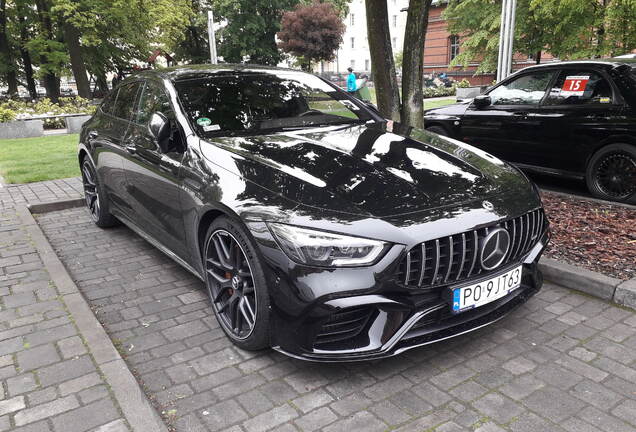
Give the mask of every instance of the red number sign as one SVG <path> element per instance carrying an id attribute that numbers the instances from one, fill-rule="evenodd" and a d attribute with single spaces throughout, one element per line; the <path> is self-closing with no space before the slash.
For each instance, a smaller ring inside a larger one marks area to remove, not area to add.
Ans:
<path id="1" fill-rule="evenodd" d="M 577 94 L 582 95 L 586 88 L 587 84 L 589 80 L 589 76 L 567 76 L 562 88 L 562 92 L 567 92 L 573 95 Z"/>

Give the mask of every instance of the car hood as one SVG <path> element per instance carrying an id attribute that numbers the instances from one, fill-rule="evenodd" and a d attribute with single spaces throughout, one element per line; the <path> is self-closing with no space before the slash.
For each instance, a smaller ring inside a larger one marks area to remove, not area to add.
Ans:
<path id="1" fill-rule="evenodd" d="M 466 111 L 470 104 L 471 100 L 467 100 L 463 102 L 432 109 L 426 111 L 425 118 L 436 116 L 440 116 L 455 117 L 462 116 Z"/>
<path id="2" fill-rule="evenodd" d="M 460 142 L 397 124 L 375 124 L 340 127 L 328 127 L 266 135 L 216 138 L 201 142 L 201 151 L 208 161 L 233 172 L 244 179 L 296 203 L 320 209 L 360 215 L 387 217 L 433 208 L 464 203 L 489 197 L 507 190 L 522 190 L 527 192 L 530 187 L 526 179 L 515 169 L 492 156 Z M 218 148 L 228 152 L 219 155 Z"/>

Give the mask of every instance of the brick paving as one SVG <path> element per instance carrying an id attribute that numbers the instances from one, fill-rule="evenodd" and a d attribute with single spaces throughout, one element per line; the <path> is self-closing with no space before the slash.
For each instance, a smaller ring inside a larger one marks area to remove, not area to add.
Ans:
<path id="1" fill-rule="evenodd" d="M 90 305 L 165 420 L 173 429 L 183 432 L 212 431 L 365 431 L 496 431 L 605 432 L 636 431 L 636 313 L 547 283 L 542 292 L 507 318 L 477 332 L 381 361 L 333 365 L 308 363 L 287 358 L 270 350 L 252 354 L 234 348 L 219 328 L 209 306 L 203 284 L 125 227 L 102 230 L 93 225 L 83 208 L 39 215 L 39 223 Z M 28 298 L 18 296 L 8 300 L 17 307 Z M 54 352 L 44 341 L 39 346 L 43 354 Z M 61 357 L 62 347 L 54 350 Z"/>
<path id="2" fill-rule="evenodd" d="M 0 431 L 31 432 L 122 432 L 130 430 L 112 393 L 65 304 L 44 265 L 16 211 L 15 204 L 34 200 L 63 198 L 78 194 L 76 180 L 62 180 L 54 182 L 21 186 L 0 186 L 0 426 Z"/>
<path id="3" fill-rule="evenodd" d="M 12 207 L 16 204 L 23 204 L 44 202 L 58 200 L 79 198 L 83 196 L 83 190 L 80 176 L 63 179 L 46 181 L 23 184 L 4 184 L 0 183 L 0 209 L 5 208 Z"/>

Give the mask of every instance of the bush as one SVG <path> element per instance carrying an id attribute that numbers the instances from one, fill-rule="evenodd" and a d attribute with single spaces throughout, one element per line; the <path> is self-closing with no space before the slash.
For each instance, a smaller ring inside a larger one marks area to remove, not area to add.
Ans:
<path id="1" fill-rule="evenodd" d="M 6 108 L 0 107 L 0 123 L 6 123 L 14 120 L 16 116 L 16 112 L 10 109 Z"/>
<path id="2" fill-rule="evenodd" d="M 456 90 L 455 85 L 451 87 L 429 87 L 423 89 L 423 96 L 426 100 L 426 98 L 440 97 L 449 96 L 453 96 L 456 94 Z"/>
<path id="3" fill-rule="evenodd" d="M 28 118 L 34 115 L 50 115 L 73 114 L 93 114 L 97 108 L 89 100 L 79 97 L 65 97 L 60 99 L 59 105 L 52 103 L 50 99 L 44 98 L 36 102 L 26 102 L 15 100 L 9 100 L 0 104 L 0 109 L 10 110 L 14 113 L 14 117 L 17 116 L 21 118 Z M 66 125 L 63 118 L 57 119 L 44 119 L 44 128 L 62 128 Z"/>
<path id="4" fill-rule="evenodd" d="M 471 83 L 466 79 L 465 78 L 461 80 L 457 85 L 458 88 L 467 88 L 471 87 Z"/>

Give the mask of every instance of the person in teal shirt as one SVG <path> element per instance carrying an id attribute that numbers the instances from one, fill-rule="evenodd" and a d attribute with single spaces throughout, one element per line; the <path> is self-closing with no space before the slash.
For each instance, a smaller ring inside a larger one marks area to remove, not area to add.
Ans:
<path id="1" fill-rule="evenodd" d="M 351 93 L 354 93 L 357 89 L 356 81 L 356 77 L 351 67 L 350 66 L 347 70 L 349 71 L 349 74 L 347 78 L 347 91 Z"/>

